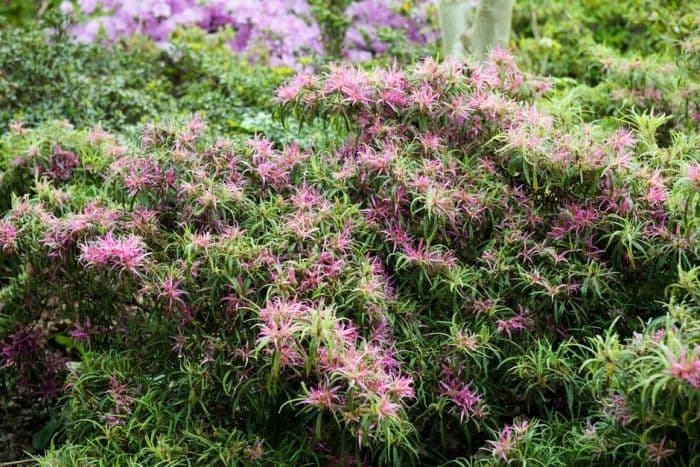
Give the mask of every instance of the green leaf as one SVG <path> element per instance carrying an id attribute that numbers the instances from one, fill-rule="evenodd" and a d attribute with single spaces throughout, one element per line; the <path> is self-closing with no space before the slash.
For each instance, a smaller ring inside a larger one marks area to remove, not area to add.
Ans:
<path id="1" fill-rule="evenodd" d="M 38 450 L 42 450 L 46 448 L 49 444 L 58 426 L 58 422 L 53 413 L 51 412 L 51 417 L 47 424 L 39 431 L 33 434 L 32 439 L 32 446 Z"/>

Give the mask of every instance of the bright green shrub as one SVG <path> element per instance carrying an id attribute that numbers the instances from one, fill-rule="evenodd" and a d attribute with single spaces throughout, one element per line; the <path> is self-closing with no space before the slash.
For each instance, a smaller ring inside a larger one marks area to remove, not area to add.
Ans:
<path id="1" fill-rule="evenodd" d="M 700 9 L 691 2 L 616 1 L 606 2 L 580 0 L 572 2 L 516 2 L 512 29 L 517 37 L 516 48 L 519 60 L 524 67 L 543 74 L 576 79 L 573 91 L 575 104 L 580 105 L 591 121 L 610 116 L 620 118 L 632 110 L 664 113 L 673 116 L 673 124 L 677 127 L 697 129 L 700 113 L 699 53 L 700 39 L 699 31 Z M 564 95 L 568 94 L 569 83 L 564 90 Z"/>
<path id="2" fill-rule="evenodd" d="M 289 69 L 253 66 L 231 54 L 224 43 L 230 38 L 228 31 L 208 35 L 197 29 L 179 31 L 173 38 L 172 51 L 161 51 L 152 43 L 136 36 L 111 48 L 71 42 L 63 19 L 44 25 L 56 28 L 58 32 L 48 39 L 42 30 L 9 29 L 0 32 L 0 68 L 7 71 L 0 76 L 0 128 L 9 129 L 10 124 L 21 120 L 28 128 L 50 119 L 67 119 L 79 129 L 99 125 L 108 130 L 125 131 L 136 125 L 168 115 L 187 115 L 195 111 L 204 114 L 225 134 L 264 132 L 274 139 L 283 138 L 286 133 L 280 124 L 272 121 L 274 89 L 293 72 Z"/>
<path id="3" fill-rule="evenodd" d="M 64 19 L 56 18 L 44 26 L 57 29 L 50 37 L 40 28 L 30 30 L 9 28 L 0 30 L 0 69 L 4 70 L 0 77 L 0 128 L 7 129 L 10 123 L 20 119 L 32 126 L 48 119 L 68 119 L 79 127 L 90 126 L 100 123 L 109 128 L 118 128 L 139 123 L 171 108 L 171 84 L 163 79 L 164 66 L 158 58 L 160 52 L 151 44 L 142 43 L 138 46 L 109 50 L 92 45 L 70 43 Z"/>

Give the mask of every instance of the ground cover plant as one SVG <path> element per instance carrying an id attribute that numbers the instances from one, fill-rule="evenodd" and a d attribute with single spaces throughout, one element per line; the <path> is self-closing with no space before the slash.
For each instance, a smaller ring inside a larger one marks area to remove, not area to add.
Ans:
<path id="1" fill-rule="evenodd" d="M 0 30 L 0 77 L 6 85 L 0 99 L 0 390 L 0 408 L 15 419 L 17 406 L 34 412 L 30 452 L 38 465 L 693 465 L 698 463 L 700 388 L 700 267 L 699 263 L 700 167 L 692 5 L 644 4 L 650 13 L 639 20 L 637 2 L 604 6 L 585 2 L 515 2 L 512 52 L 497 48 L 483 61 L 416 57 L 427 49 L 383 36 L 387 46 L 362 65 L 339 62 L 353 33 L 347 22 L 357 13 L 349 2 L 308 2 L 308 9 L 321 25 L 314 33 L 322 59 L 270 68 L 231 51 L 232 29 L 207 33 L 200 27 L 167 29 L 158 37 L 157 5 L 179 11 L 189 2 L 141 2 L 142 23 L 130 23 L 130 4 L 116 4 L 110 16 L 131 24 L 112 48 L 67 39 L 75 25 L 63 15 L 38 28 Z M 57 4 L 54 9 L 86 9 L 95 18 L 105 13 L 103 5 Z M 654 31 L 653 37 L 620 25 L 633 20 Z M 169 45 L 129 35 L 135 29 Z M 56 61 L 40 81 L 30 76 Z"/>

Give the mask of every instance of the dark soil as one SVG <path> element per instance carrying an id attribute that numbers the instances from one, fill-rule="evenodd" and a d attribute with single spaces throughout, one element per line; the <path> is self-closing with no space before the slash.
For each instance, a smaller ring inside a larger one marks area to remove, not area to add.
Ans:
<path id="1" fill-rule="evenodd" d="M 25 460 L 30 460 L 25 465 L 32 465 L 28 454 L 36 454 L 37 452 L 32 446 L 32 435 L 43 428 L 49 419 L 48 415 L 39 407 L 32 405 L 22 404 L 15 401 L 6 402 L 0 401 L 0 467 L 9 462 Z"/>

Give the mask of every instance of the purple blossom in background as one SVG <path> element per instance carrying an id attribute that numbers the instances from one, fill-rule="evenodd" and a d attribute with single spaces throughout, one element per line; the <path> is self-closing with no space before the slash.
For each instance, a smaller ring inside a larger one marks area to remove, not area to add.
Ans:
<path id="1" fill-rule="evenodd" d="M 437 31 L 428 31 L 427 36 L 422 30 L 426 27 L 427 7 L 435 2 L 431 0 L 423 0 L 414 17 L 408 18 L 394 11 L 395 2 L 388 0 L 360 0 L 351 4 L 346 12 L 351 22 L 351 26 L 346 36 L 346 48 L 345 53 L 348 59 L 355 61 L 365 61 L 371 59 L 374 54 L 385 52 L 389 46 L 378 39 L 378 30 L 383 27 L 394 29 L 405 29 L 408 41 L 420 44 L 430 40 L 435 40 L 437 36 Z M 365 37 L 370 38 L 369 44 Z"/>
<path id="2" fill-rule="evenodd" d="M 74 33 L 79 41 L 94 42 L 103 34 L 108 43 L 136 33 L 151 37 L 160 47 L 167 48 L 170 36 L 178 26 L 197 26 L 212 33 L 226 24 L 236 30 L 236 37 L 228 44 L 234 52 L 246 54 L 251 60 L 261 59 L 263 54 L 269 54 L 269 65 L 301 69 L 300 59 L 320 55 L 323 51 L 320 28 L 312 15 L 308 0 L 78 0 L 78 8 L 88 19 L 74 27 Z M 416 43 L 424 43 L 435 38 L 436 31 L 423 31 L 426 27 L 427 8 L 434 0 L 425 0 L 409 15 L 398 14 L 392 7 L 396 6 L 394 0 L 360 0 L 350 5 L 347 11 L 351 26 L 347 33 L 344 53 L 347 58 L 354 61 L 368 60 L 375 54 L 385 52 L 389 46 L 377 38 L 378 28 L 405 29 L 407 40 Z M 67 13 L 73 10 L 62 4 L 61 10 Z"/>

